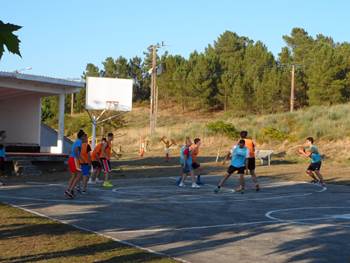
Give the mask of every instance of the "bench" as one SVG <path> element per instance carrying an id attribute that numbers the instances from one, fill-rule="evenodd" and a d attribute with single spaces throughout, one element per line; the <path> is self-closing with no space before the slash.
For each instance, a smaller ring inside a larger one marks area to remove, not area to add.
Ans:
<path id="1" fill-rule="evenodd" d="M 270 166 L 271 164 L 271 155 L 273 154 L 273 150 L 256 150 L 255 154 L 257 159 L 259 159 L 260 160 L 262 165 L 266 165 Z"/>

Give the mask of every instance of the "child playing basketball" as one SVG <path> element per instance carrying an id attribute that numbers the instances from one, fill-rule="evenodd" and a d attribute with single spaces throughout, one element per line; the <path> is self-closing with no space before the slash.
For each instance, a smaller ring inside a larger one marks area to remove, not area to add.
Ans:
<path id="1" fill-rule="evenodd" d="M 321 167 L 322 163 L 322 158 L 318 150 L 317 146 L 313 144 L 315 142 L 314 141 L 313 137 L 307 137 L 305 145 L 307 147 L 299 149 L 300 156 L 301 155 L 305 157 L 310 158 L 311 162 L 306 171 L 306 172 L 312 179 L 312 183 L 320 183 L 322 186 L 326 186 L 324 182 L 323 177 L 320 172 Z"/>
<path id="2" fill-rule="evenodd" d="M 102 138 L 101 142 L 98 144 L 96 146 L 92 152 L 91 154 L 91 158 L 93 170 L 93 173 L 91 177 L 90 176 L 89 184 L 93 184 L 103 182 L 99 180 L 99 176 L 102 170 L 102 167 L 100 158 L 103 145 L 105 145 L 107 144 L 107 140 L 106 138 Z"/>
<path id="3" fill-rule="evenodd" d="M 198 171 L 196 172 L 198 173 L 196 182 L 198 185 L 202 185 L 203 183 L 201 180 L 202 169 L 199 162 L 197 158 L 199 154 L 199 150 L 201 143 L 201 142 L 200 138 L 196 138 L 195 137 L 194 142 L 191 146 L 190 149 L 192 153 L 192 167 L 194 171 Z"/>
<path id="4" fill-rule="evenodd" d="M 3 144 L 0 144 L 0 175 L 4 175 L 5 167 L 5 158 L 6 154 L 5 152 L 5 148 Z M 0 182 L 0 186 L 4 185 L 4 184 L 1 180 Z"/>
<path id="5" fill-rule="evenodd" d="M 168 162 L 170 158 L 170 150 L 171 146 L 175 145 L 174 141 L 172 141 L 168 140 L 164 135 L 160 140 L 164 144 L 165 158 L 166 162 Z"/>
<path id="6" fill-rule="evenodd" d="M 185 186 L 184 182 L 185 182 L 187 176 L 190 175 L 192 179 L 192 188 L 200 188 L 200 187 L 196 182 L 195 177 L 193 172 L 192 163 L 192 154 L 190 148 L 190 147 L 192 144 L 191 140 L 187 137 L 186 139 L 185 146 L 184 145 L 181 149 L 181 155 L 180 160 L 182 167 L 182 179 L 180 183 L 179 182 L 179 187 L 183 187 Z"/>
<path id="7" fill-rule="evenodd" d="M 247 138 L 248 134 L 248 132 L 246 131 L 241 131 L 240 134 L 241 140 L 242 138 L 245 142 L 245 147 L 247 147 L 249 151 L 249 156 L 247 159 L 247 169 L 249 170 L 252 180 L 255 184 L 256 191 L 259 191 L 260 189 L 255 171 L 256 164 L 255 161 L 255 145 L 252 139 Z"/>
<path id="8" fill-rule="evenodd" d="M 230 153 L 231 157 L 231 164 L 228 169 L 226 175 L 222 178 L 217 187 L 213 192 L 218 193 L 225 182 L 236 170 L 239 176 L 240 183 L 240 187 L 235 190 L 237 192 L 241 192 L 243 195 L 245 186 L 244 178 L 244 175 L 246 167 L 246 159 L 249 158 L 249 151 L 247 147 L 245 147 L 245 141 L 241 139 L 237 145 L 233 147 Z"/>
<path id="9" fill-rule="evenodd" d="M 83 130 L 80 130 L 77 135 L 77 140 L 73 143 L 69 159 L 68 158 L 68 163 L 71 174 L 71 177 L 69 181 L 68 186 L 64 193 L 67 198 L 74 198 L 74 192 L 73 190 L 81 178 L 80 158 L 80 154 L 82 146 L 82 139 L 85 134 Z"/>
<path id="10" fill-rule="evenodd" d="M 109 174 L 111 171 L 111 166 L 110 161 L 112 149 L 113 133 L 108 133 L 107 138 L 107 143 L 102 146 L 101 154 L 100 159 L 104 174 L 104 180 L 103 187 L 113 187 L 113 185 L 109 180 Z"/>
<path id="11" fill-rule="evenodd" d="M 87 134 L 83 134 L 85 135 L 82 138 L 82 146 L 80 154 L 80 162 L 82 175 L 83 187 L 82 194 L 85 194 L 87 189 L 87 183 L 89 178 L 91 166 L 91 157 L 90 152 L 91 154 L 91 148 L 89 144 L 88 143 L 88 138 Z"/>
<path id="12" fill-rule="evenodd" d="M 141 158 L 144 156 L 146 149 L 146 145 L 145 138 L 141 136 L 140 138 L 140 142 L 139 155 Z"/>

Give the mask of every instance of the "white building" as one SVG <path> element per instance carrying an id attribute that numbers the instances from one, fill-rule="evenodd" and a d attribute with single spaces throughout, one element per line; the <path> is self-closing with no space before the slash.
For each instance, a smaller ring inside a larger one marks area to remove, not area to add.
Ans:
<path id="1" fill-rule="evenodd" d="M 64 129 L 64 121 L 65 95 L 79 92 L 80 88 L 84 88 L 86 83 L 54 78 L 26 74 L 5 72 L 0 72 L 0 130 L 5 130 L 7 134 L 6 145 L 15 145 L 33 147 L 40 147 L 40 152 L 63 153 Z M 57 142 L 56 144 L 48 147 L 41 144 L 41 98 L 47 96 L 59 96 L 59 120 Z"/>

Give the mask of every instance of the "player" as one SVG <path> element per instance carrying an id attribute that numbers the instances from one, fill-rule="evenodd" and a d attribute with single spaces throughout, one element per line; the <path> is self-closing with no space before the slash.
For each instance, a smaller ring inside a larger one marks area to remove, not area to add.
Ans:
<path id="1" fill-rule="evenodd" d="M 196 182 L 198 185 L 202 185 L 204 184 L 201 180 L 201 175 L 203 171 L 197 158 L 199 153 L 199 149 L 201 144 L 201 140 L 200 138 L 196 138 L 195 137 L 194 142 L 191 146 L 190 149 L 192 153 L 192 167 L 194 171 L 198 171 L 196 172 L 198 173 Z"/>
<path id="2" fill-rule="evenodd" d="M 255 155 L 255 145 L 252 139 L 247 138 L 248 134 L 248 132 L 246 131 L 241 131 L 240 134 L 241 140 L 242 138 L 245 142 L 245 147 L 247 147 L 249 151 L 249 158 L 247 158 L 247 169 L 249 170 L 252 180 L 255 184 L 255 187 L 256 191 L 259 191 L 260 189 L 255 171 L 256 166 Z"/>
<path id="3" fill-rule="evenodd" d="M 83 138 L 82 136 L 82 146 L 80 154 L 80 162 L 82 174 L 82 178 L 83 184 L 82 194 L 86 194 L 87 187 L 87 183 L 89 178 L 91 166 L 91 148 L 88 142 L 88 138 L 87 134 L 84 134 Z"/>
<path id="4" fill-rule="evenodd" d="M 104 174 L 104 180 L 103 187 L 113 187 L 113 185 L 109 180 L 109 174 L 111 171 L 111 166 L 110 162 L 111 154 L 112 149 L 113 133 L 108 133 L 107 138 L 107 143 L 102 146 L 100 158 Z"/>
<path id="5" fill-rule="evenodd" d="M 192 179 L 192 188 L 200 188 L 200 187 L 196 182 L 196 180 L 193 172 L 192 163 L 192 155 L 190 147 L 192 144 L 191 140 L 187 136 L 185 144 L 186 145 L 181 148 L 180 156 L 180 160 L 182 167 L 182 179 L 180 183 L 179 182 L 179 187 L 183 187 L 185 186 L 184 182 L 185 182 L 187 176 L 190 175 Z"/>
<path id="6" fill-rule="evenodd" d="M 73 143 L 69 159 L 68 158 L 68 163 L 71 174 L 71 177 L 69 181 L 68 186 L 64 193 L 66 197 L 71 199 L 74 198 L 74 192 L 73 190 L 81 178 L 80 158 L 80 154 L 82 145 L 82 138 L 85 134 L 84 130 L 80 130 L 77 135 L 77 140 Z"/>
<path id="7" fill-rule="evenodd" d="M 169 140 L 164 136 L 160 139 L 161 143 L 162 141 L 164 145 L 165 157 L 167 163 L 170 159 L 170 150 L 171 146 L 175 145 L 175 142 L 171 140 L 171 141 Z"/>
<path id="8" fill-rule="evenodd" d="M 322 163 L 322 157 L 319 152 L 317 146 L 313 144 L 315 142 L 314 141 L 313 137 L 309 137 L 306 139 L 305 148 L 304 148 L 299 149 L 300 156 L 301 155 L 305 157 L 310 158 L 311 162 L 306 171 L 307 174 L 313 179 L 311 183 L 319 183 L 323 186 L 325 186 L 324 182 L 323 177 L 320 172 L 321 167 Z"/>
<path id="9" fill-rule="evenodd" d="M 107 140 L 106 138 L 102 138 L 101 142 L 98 144 L 96 146 L 92 152 L 91 155 L 92 166 L 93 168 L 93 173 L 91 177 L 90 176 L 89 184 L 94 184 L 103 182 L 102 181 L 98 179 L 100 175 L 102 170 L 102 166 L 100 158 L 101 153 L 103 145 L 105 145 L 107 144 Z"/>
<path id="10" fill-rule="evenodd" d="M 239 175 L 240 185 L 241 186 L 234 191 L 242 193 L 244 193 L 245 184 L 244 179 L 244 174 L 246 167 L 246 159 L 249 158 L 249 149 L 245 146 L 245 142 L 242 138 L 238 144 L 233 147 L 230 153 L 231 157 L 231 164 L 228 169 L 226 175 L 222 178 L 217 187 L 213 192 L 218 193 L 225 182 L 236 170 Z"/>
<path id="11" fill-rule="evenodd" d="M 143 157 L 146 151 L 146 144 L 145 139 L 142 135 L 140 138 L 139 156 L 142 158 Z"/>
<path id="12" fill-rule="evenodd" d="M 0 144 L 0 175 L 4 175 L 5 167 L 5 158 L 6 154 L 4 145 L 2 144 Z M 3 186 L 4 184 L 1 180 L 0 182 L 0 186 Z"/>

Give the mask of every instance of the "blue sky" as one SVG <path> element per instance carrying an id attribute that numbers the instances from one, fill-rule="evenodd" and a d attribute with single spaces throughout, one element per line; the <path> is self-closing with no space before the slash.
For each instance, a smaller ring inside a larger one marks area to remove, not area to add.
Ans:
<path id="1" fill-rule="evenodd" d="M 67 78 L 73 78 L 80 77 L 88 62 L 99 65 L 108 56 L 116 57 L 120 55 L 129 58 L 136 55 L 141 56 L 143 52 L 150 44 L 162 41 L 169 45 L 166 49 L 173 54 L 180 54 L 187 57 L 193 50 L 201 51 L 227 29 L 255 40 L 262 40 L 276 56 L 284 44 L 282 35 L 289 34 L 293 27 L 302 27 L 314 36 L 319 33 L 330 36 L 339 42 L 350 41 L 350 18 L 349 14 L 350 6 L 350 1 L 329 0 L 269 0 L 232 1 L 226 0 L 209 1 L 189 0 L 155 0 L 151 1 L 131 0 L 126 1 L 110 0 L 13 0 L 1 2 L 0 19 L 4 22 L 11 22 L 24 27 L 17 33 L 22 41 L 21 46 L 22 58 L 9 54 L 5 54 L 0 62 L 0 70 L 11 71 L 27 67 L 33 67 L 28 73 Z"/>

